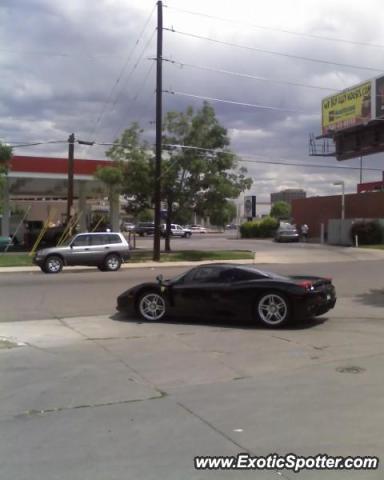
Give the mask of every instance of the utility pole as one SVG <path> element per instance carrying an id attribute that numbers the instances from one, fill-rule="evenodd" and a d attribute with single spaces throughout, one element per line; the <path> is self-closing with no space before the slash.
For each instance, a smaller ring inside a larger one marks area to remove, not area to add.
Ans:
<path id="1" fill-rule="evenodd" d="M 67 184 L 68 182 L 67 191 L 67 205 L 66 220 L 67 224 L 69 223 L 72 215 L 72 211 L 74 191 L 74 148 L 75 136 L 73 132 L 68 139 L 68 175 Z"/>
<path id="2" fill-rule="evenodd" d="M 162 55 L 163 33 L 163 18 L 162 1 L 157 1 L 157 51 L 156 60 L 157 64 L 156 85 L 156 140 L 155 163 L 155 174 L 154 197 L 155 214 L 154 218 L 155 228 L 154 236 L 153 259 L 155 261 L 160 261 L 160 243 L 161 239 L 160 234 L 160 223 L 161 219 L 160 215 L 161 211 L 161 166 L 162 144 Z"/>

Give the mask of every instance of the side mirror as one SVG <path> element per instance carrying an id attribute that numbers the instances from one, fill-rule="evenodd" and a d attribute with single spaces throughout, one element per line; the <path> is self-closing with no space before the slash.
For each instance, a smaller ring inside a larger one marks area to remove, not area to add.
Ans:
<path id="1" fill-rule="evenodd" d="M 160 285 L 161 283 L 162 285 L 163 279 L 163 275 L 161 274 L 157 276 L 156 279 Z"/>

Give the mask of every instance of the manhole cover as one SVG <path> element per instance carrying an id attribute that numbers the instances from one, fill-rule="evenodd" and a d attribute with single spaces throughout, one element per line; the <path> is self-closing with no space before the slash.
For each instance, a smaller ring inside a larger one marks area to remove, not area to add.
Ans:
<path id="1" fill-rule="evenodd" d="M 340 367 L 336 369 L 337 372 L 342 373 L 347 373 L 356 374 L 361 373 L 365 371 L 365 369 L 357 366 L 348 366 L 346 367 Z"/>

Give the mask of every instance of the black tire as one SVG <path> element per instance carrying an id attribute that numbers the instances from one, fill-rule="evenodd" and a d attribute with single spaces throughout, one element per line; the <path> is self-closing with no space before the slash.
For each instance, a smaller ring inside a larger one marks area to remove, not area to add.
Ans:
<path id="1" fill-rule="evenodd" d="M 269 328 L 278 328 L 289 322 L 291 317 L 291 306 L 289 300 L 284 294 L 274 291 L 267 291 L 260 297 L 258 299 L 255 305 L 255 315 L 257 320 L 265 326 Z"/>
<path id="2" fill-rule="evenodd" d="M 44 263 L 44 266 L 41 268 L 44 273 L 53 274 L 58 273 L 62 270 L 63 266 L 63 261 L 61 257 L 56 255 L 52 255 L 48 257 L 47 258 Z"/>
<path id="3" fill-rule="evenodd" d="M 155 322 L 165 318 L 167 314 L 167 309 L 166 302 L 163 296 L 159 291 L 153 290 L 148 290 L 141 294 L 137 302 L 136 307 L 137 314 L 143 319 L 147 321 Z"/>
<path id="4" fill-rule="evenodd" d="M 102 267 L 100 270 L 105 271 L 116 271 L 120 269 L 122 261 L 120 256 L 117 254 L 111 253 L 113 254 L 110 254 L 105 258 L 104 263 Z"/>
<path id="5" fill-rule="evenodd" d="M 191 237 L 191 233 L 188 232 L 184 234 L 185 239 L 186 238 L 190 238 Z"/>

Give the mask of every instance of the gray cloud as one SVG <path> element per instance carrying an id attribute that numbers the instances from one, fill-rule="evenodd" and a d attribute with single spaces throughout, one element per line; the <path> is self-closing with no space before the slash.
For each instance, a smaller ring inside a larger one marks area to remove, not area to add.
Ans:
<path id="1" fill-rule="evenodd" d="M 0 6 L 0 62 L 2 70 L 0 89 L 0 137 L 2 141 L 66 140 L 72 131 L 78 138 L 111 141 L 133 121 L 140 121 L 148 141 L 154 141 L 155 69 L 150 70 L 155 52 L 155 14 L 151 17 L 142 38 L 140 34 L 156 3 L 149 0 L 55 0 L 3 0 Z M 240 157 L 257 160 L 344 166 L 359 166 L 358 160 L 337 163 L 334 159 L 308 157 L 308 134 L 320 132 L 320 101 L 332 91 L 286 85 L 273 80 L 305 84 L 338 90 L 375 76 L 373 71 L 313 62 L 244 49 L 164 32 L 164 57 L 185 63 L 263 77 L 265 81 L 164 63 L 164 88 L 199 95 L 274 107 L 283 110 L 278 111 L 212 102 L 221 123 L 228 129 L 233 148 Z M 230 2 L 220 2 L 220 9 L 213 10 L 215 2 L 195 2 L 192 7 L 186 0 L 170 1 L 171 6 L 222 15 L 234 21 L 228 22 L 181 13 L 169 7 L 164 10 L 164 26 L 231 43 L 293 55 L 369 67 L 380 65 L 384 49 L 295 35 L 280 31 L 253 27 L 235 20 L 241 17 L 265 27 L 327 37 L 384 45 L 383 34 L 379 28 L 371 28 L 382 5 L 378 0 L 357 4 L 341 0 L 337 2 L 308 0 L 288 2 L 273 0 L 256 9 L 255 2 L 240 0 L 232 7 Z M 342 177 L 346 180 L 347 191 L 354 191 L 359 178 L 359 171 L 244 163 L 255 182 L 252 190 L 267 200 L 270 192 L 286 187 L 304 188 L 312 195 L 336 193 L 332 182 Z M 66 156 L 67 147 L 65 143 L 15 150 L 16 154 Z M 202 100 L 164 94 L 164 111 L 183 110 L 189 105 L 200 108 Z M 75 148 L 77 156 L 103 158 L 106 147 L 79 147 Z M 364 166 L 381 168 L 382 154 L 364 159 Z M 364 172 L 366 181 L 381 178 L 380 172 Z"/>

